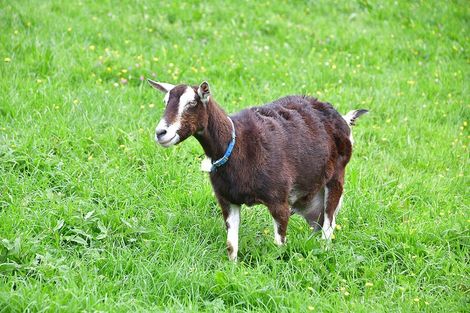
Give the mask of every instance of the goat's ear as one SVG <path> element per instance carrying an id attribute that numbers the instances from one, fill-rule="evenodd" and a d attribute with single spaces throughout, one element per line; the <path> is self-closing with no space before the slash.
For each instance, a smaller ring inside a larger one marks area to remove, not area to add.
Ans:
<path id="1" fill-rule="evenodd" d="M 209 84 L 205 81 L 199 85 L 197 92 L 201 100 L 204 104 L 207 104 L 210 94 L 211 96 Z"/>
<path id="2" fill-rule="evenodd" d="M 154 88 L 164 93 L 167 93 L 176 86 L 166 83 L 157 82 L 150 79 L 147 79 L 148 83 Z"/>

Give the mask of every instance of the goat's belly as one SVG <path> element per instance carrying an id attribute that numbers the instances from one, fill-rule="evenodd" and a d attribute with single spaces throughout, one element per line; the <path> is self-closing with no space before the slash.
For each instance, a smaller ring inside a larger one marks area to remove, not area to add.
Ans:
<path id="1" fill-rule="evenodd" d="M 317 207 L 321 204 L 323 207 L 324 199 L 324 185 L 312 185 L 310 189 L 304 189 L 299 190 L 299 188 L 292 188 L 289 194 L 288 202 L 291 207 L 296 209 L 297 211 L 306 209 L 307 208 L 312 208 L 313 206 Z"/>
<path id="2" fill-rule="evenodd" d="M 231 203 L 239 205 L 245 204 L 243 205 L 252 206 L 258 204 L 264 204 L 264 201 L 262 201 L 255 196 L 256 195 L 248 194 L 233 193 L 229 193 L 222 196 Z"/>
<path id="3" fill-rule="evenodd" d="M 288 202 L 290 206 L 293 206 L 296 201 L 304 196 L 304 193 L 301 192 L 295 188 L 291 190 L 288 197 Z"/>
<path id="4" fill-rule="evenodd" d="M 323 187 L 322 189 L 313 195 L 314 196 L 310 195 L 304 199 L 295 202 L 292 206 L 291 210 L 291 214 L 295 213 L 300 215 L 304 217 L 308 224 L 316 230 L 321 229 L 321 225 L 323 224 L 324 214 L 325 191 Z"/>
<path id="5" fill-rule="evenodd" d="M 250 206 L 257 204 L 262 204 L 263 202 L 259 200 L 255 194 L 251 193 L 241 192 L 237 186 L 219 185 L 213 183 L 212 185 L 213 189 L 217 196 L 221 197 L 230 203 L 240 205 L 244 204 Z"/>

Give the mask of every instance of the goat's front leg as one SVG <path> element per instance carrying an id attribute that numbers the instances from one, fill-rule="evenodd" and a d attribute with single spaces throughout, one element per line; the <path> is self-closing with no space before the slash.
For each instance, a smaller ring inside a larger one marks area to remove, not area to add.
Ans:
<path id="1" fill-rule="evenodd" d="M 277 204 L 268 206 L 270 212 L 273 218 L 274 230 L 274 237 L 276 245 L 281 245 L 285 244 L 286 240 L 286 234 L 288 222 L 289 218 L 291 214 L 290 211 L 289 206 L 286 202 L 285 204 Z"/>
<path id="2" fill-rule="evenodd" d="M 237 259 L 238 247 L 238 236 L 240 220 L 240 206 L 224 201 L 219 201 L 222 208 L 222 211 L 226 226 L 227 232 L 227 249 L 228 255 L 230 260 L 234 261 Z"/>

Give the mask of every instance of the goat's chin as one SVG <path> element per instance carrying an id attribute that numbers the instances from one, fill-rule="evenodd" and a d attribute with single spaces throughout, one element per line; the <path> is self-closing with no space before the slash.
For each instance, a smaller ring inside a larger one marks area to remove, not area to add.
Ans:
<path id="1" fill-rule="evenodd" d="M 158 141 L 158 142 L 162 147 L 167 148 L 168 148 L 179 143 L 180 142 L 180 138 L 178 134 L 175 134 L 175 136 L 169 140 L 167 141 Z"/>

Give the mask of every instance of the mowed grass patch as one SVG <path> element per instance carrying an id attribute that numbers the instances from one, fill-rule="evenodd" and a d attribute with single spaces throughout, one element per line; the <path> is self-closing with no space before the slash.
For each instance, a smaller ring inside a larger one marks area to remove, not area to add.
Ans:
<path id="1" fill-rule="evenodd" d="M 19 1 L 0 5 L 0 257 L 0 312 L 33 311 L 310 311 L 398 312 L 423 311 L 464 312 L 469 310 L 469 128 L 469 9 L 466 1 L 360 1 L 182 2 L 109 1 L 95 2 Z M 307 94 L 332 103 L 341 113 L 360 108 L 370 109 L 370 114 L 360 119 L 354 131 L 355 151 L 347 170 L 344 205 L 337 221 L 339 225 L 329 249 L 298 215 L 290 219 L 287 247 L 274 246 L 271 217 L 264 207 L 242 208 L 239 263 L 229 263 L 225 250 L 225 227 L 206 174 L 198 171 L 203 152 L 194 138 L 168 150 L 155 146 L 153 131 L 164 109 L 162 96 L 145 84 L 144 77 L 166 82 L 196 84 L 208 79 L 215 99 L 230 113 L 290 94 Z"/>

